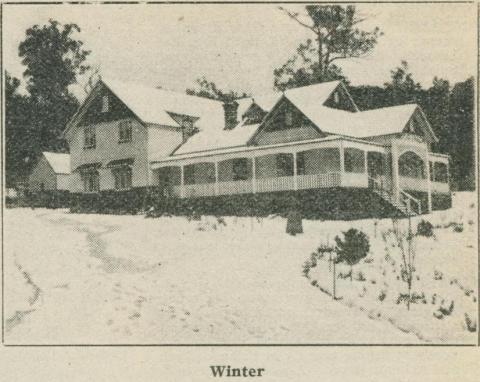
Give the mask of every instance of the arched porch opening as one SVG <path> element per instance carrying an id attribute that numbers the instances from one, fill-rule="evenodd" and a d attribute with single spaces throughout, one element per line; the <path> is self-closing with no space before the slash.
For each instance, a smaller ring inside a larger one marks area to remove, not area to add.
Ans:
<path id="1" fill-rule="evenodd" d="M 417 154 L 412 151 L 407 151 L 400 156 L 398 160 L 399 175 L 402 177 L 417 179 L 426 179 L 426 169 L 424 160 Z"/>

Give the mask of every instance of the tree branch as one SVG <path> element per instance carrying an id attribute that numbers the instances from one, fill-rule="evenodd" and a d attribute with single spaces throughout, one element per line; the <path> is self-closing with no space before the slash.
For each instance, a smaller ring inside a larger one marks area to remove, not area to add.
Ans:
<path id="1" fill-rule="evenodd" d="M 313 27 L 299 20 L 298 15 L 297 13 L 294 13 L 282 7 L 278 7 L 278 9 L 286 14 L 292 19 L 294 20 L 300 25 L 310 30 L 316 34 L 319 32 Z"/>

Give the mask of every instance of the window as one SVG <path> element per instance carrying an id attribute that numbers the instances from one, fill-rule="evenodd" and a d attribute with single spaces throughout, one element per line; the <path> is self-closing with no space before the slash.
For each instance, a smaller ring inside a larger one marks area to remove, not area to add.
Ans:
<path id="1" fill-rule="evenodd" d="M 285 113 L 285 123 L 286 127 L 292 127 L 293 123 L 293 116 L 292 111 L 288 110 Z"/>
<path id="2" fill-rule="evenodd" d="M 112 172 L 114 177 L 115 183 L 115 189 L 118 190 L 122 190 L 131 188 L 132 184 L 132 171 L 130 167 L 129 167 L 123 166 L 125 167 L 121 167 L 113 169 Z"/>
<path id="3" fill-rule="evenodd" d="M 190 119 L 184 119 L 182 123 L 183 127 L 187 130 L 192 129 L 193 127 L 193 121 Z"/>
<path id="4" fill-rule="evenodd" d="M 98 192 L 99 190 L 99 175 L 97 171 L 96 170 L 93 170 L 85 172 L 82 174 L 83 186 L 84 192 Z"/>
<path id="5" fill-rule="evenodd" d="M 402 154 L 398 160 L 399 172 L 400 175 L 406 177 L 413 178 L 426 179 L 425 172 L 425 168 L 423 160 L 416 154 L 412 152 L 407 152 Z"/>
<path id="6" fill-rule="evenodd" d="M 345 172 L 358 173 L 365 173 L 365 154 L 363 150 L 352 148 L 346 148 L 344 152 L 344 162 Z"/>
<path id="7" fill-rule="evenodd" d="M 109 99 L 108 95 L 104 95 L 102 98 L 102 107 L 101 112 L 104 113 L 108 112 L 109 110 Z"/>
<path id="8" fill-rule="evenodd" d="M 334 97 L 333 100 L 334 98 L 334 103 L 337 104 L 339 103 L 340 99 L 338 92 L 335 92 L 333 96 Z"/>
<path id="9" fill-rule="evenodd" d="M 124 143 L 131 142 L 132 140 L 132 122 L 130 121 L 123 121 L 119 123 L 119 143 Z"/>
<path id="10" fill-rule="evenodd" d="M 294 171 L 293 168 L 293 155 L 291 154 L 278 154 L 276 157 L 277 176 L 293 176 Z"/>
<path id="11" fill-rule="evenodd" d="M 192 136 L 198 132 L 198 129 L 194 126 L 194 122 L 192 119 L 188 118 L 183 118 L 181 123 L 182 127 L 182 135 L 183 141 L 185 141 Z"/>
<path id="12" fill-rule="evenodd" d="M 247 158 L 238 158 L 233 161 L 233 179 L 234 181 L 241 180 L 248 180 L 250 177 L 250 173 L 249 162 Z"/>
<path id="13" fill-rule="evenodd" d="M 84 149 L 88 149 L 95 148 L 96 146 L 96 136 L 95 129 L 92 127 L 86 127 L 84 130 Z"/>

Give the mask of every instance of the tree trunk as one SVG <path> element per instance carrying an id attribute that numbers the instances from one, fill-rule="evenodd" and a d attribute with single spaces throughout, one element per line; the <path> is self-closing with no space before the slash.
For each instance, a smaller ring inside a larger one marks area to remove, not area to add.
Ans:
<path id="1" fill-rule="evenodd" d="M 317 35 L 318 46 L 318 50 L 319 70 L 319 81 L 323 80 L 322 79 L 323 74 L 324 70 L 323 63 L 323 38 L 322 33 L 319 32 Z"/>

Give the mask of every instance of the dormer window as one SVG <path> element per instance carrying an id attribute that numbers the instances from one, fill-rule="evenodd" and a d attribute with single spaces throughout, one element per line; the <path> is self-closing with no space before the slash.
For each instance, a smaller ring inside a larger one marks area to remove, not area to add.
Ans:
<path id="1" fill-rule="evenodd" d="M 119 124 L 119 143 L 124 143 L 131 142 L 132 140 L 132 122 L 130 121 L 121 121 Z"/>
<path id="2" fill-rule="evenodd" d="M 108 95 L 104 95 L 102 98 L 102 107 L 101 112 L 104 113 L 108 112 L 109 110 L 109 99 Z"/>
<path id="3" fill-rule="evenodd" d="M 337 104 L 340 102 L 340 98 L 338 92 L 335 92 L 333 96 L 334 100 L 334 103 Z"/>
<path id="4" fill-rule="evenodd" d="M 191 130 L 193 127 L 193 121 L 190 119 L 184 119 L 182 124 L 185 129 L 187 130 Z"/>
<path id="5" fill-rule="evenodd" d="M 190 137 L 195 134 L 198 130 L 194 125 L 194 121 L 190 118 L 184 118 L 181 123 L 183 140 L 184 142 Z"/>

